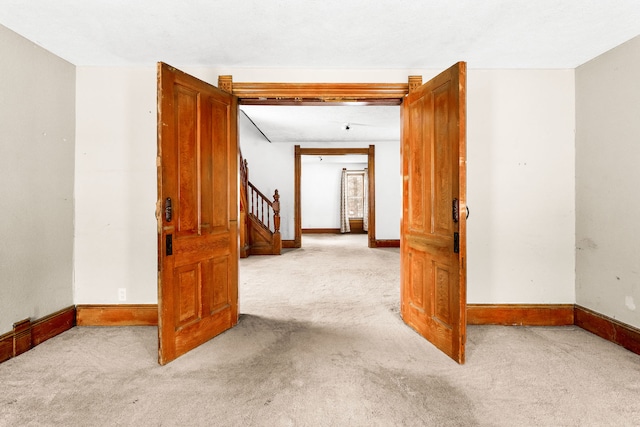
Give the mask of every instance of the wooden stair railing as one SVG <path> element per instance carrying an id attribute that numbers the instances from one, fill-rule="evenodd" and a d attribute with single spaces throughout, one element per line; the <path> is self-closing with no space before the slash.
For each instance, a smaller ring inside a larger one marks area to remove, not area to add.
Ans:
<path id="1" fill-rule="evenodd" d="M 240 257 L 245 258 L 249 256 L 249 251 L 250 247 L 249 240 L 249 228 L 247 216 L 248 206 L 248 200 L 247 196 L 248 188 L 248 169 L 246 160 L 244 160 L 239 148 L 240 166 L 240 233 Z"/>
<path id="2" fill-rule="evenodd" d="M 280 216 L 280 196 L 276 188 L 272 202 L 250 182 L 248 182 L 248 216 L 250 243 L 249 254 L 268 254 L 279 255 L 281 251 Z"/>
<path id="3" fill-rule="evenodd" d="M 274 201 L 271 201 L 263 194 L 250 182 L 248 182 L 249 193 L 249 212 L 263 227 L 275 233 L 279 231 L 280 226 L 279 207 L 279 194 L 277 189 L 275 190 Z"/>
<path id="4" fill-rule="evenodd" d="M 274 201 L 270 200 L 253 185 L 248 179 L 248 164 L 240 152 L 240 256 L 244 258 L 250 255 L 275 254 L 280 255 L 282 245 L 280 231 L 280 206 L 278 190 L 275 190 Z"/>

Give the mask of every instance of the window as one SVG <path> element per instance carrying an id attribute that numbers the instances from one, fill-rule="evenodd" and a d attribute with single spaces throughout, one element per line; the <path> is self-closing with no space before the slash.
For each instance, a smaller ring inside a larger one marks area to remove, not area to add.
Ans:
<path id="1" fill-rule="evenodd" d="M 347 209 L 349 218 L 364 218 L 364 171 L 360 171 L 356 172 L 347 172 Z"/>

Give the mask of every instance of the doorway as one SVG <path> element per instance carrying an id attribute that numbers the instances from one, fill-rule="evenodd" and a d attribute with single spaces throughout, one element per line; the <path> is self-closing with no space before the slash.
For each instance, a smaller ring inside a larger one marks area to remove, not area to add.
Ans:
<path id="1" fill-rule="evenodd" d="M 289 172 L 291 165 L 255 165 L 268 192 L 278 187 L 283 201 L 282 223 L 284 249 L 301 247 L 302 222 L 300 177 L 302 168 L 299 156 L 345 156 L 350 154 L 367 156 L 369 208 L 367 236 L 368 247 L 399 247 L 399 228 L 401 205 L 401 183 L 399 166 L 400 112 L 403 97 L 408 93 L 409 84 L 388 83 L 380 84 L 357 83 L 349 84 L 234 83 L 229 76 L 220 76 L 219 86 L 237 96 L 243 112 L 268 143 L 273 148 L 288 140 L 291 145 L 298 144 L 300 151 L 295 153 L 294 169 Z M 344 110 L 345 106 L 351 111 L 356 110 L 354 124 L 351 120 L 339 121 L 330 126 L 334 132 L 341 128 L 340 135 L 326 131 L 330 138 L 317 140 L 307 139 L 308 143 L 293 139 L 292 135 L 307 134 L 311 128 L 317 127 L 318 118 L 337 121 L 337 117 L 326 117 L 325 110 Z M 283 109 L 287 115 L 296 117 L 296 131 L 280 132 L 284 139 L 271 137 L 279 130 L 269 127 L 279 120 L 274 117 L 277 113 L 264 113 L 254 106 L 278 107 L 269 111 Z M 376 189 L 375 147 L 368 144 L 375 143 L 380 149 L 378 162 L 382 161 L 380 170 L 382 176 L 391 176 Z M 293 174 L 295 187 L 285 192 L 279 187 L 283 180 L 291 182 L 289 173 Z M 306 112 L 300 120 L 297 110 L 308 110 L 313 107 L 313 120 Z M 344 139 L 345 135 L 362 135 L 366 129 L 365 137 L 357 140 Z M 384 221 L 377 225 L 376 196 L 378 196 L 378 209 Z M 266 149 L 258 149 L 259 159 L 265 159 Z M 362 116 L 366 110 L 371 110 L 372 119 L 366 119 Z M 393 145 L 385 148 L 379 144 L 393 141 Z M 247 153 L 242 153 L 251 165 L 253 161 Z M 329 148 L 321 142 L 330 142 L 334 148 Z M 395 117 L 395 122 L 389 123 L 388 116 Z M 388 130 L 391 123 L 393 131 L 391 136 Z M 269 130 L 262 132 L 263 124 Z M 279 155 L 288 156 L 278 149 Z M 339 211 L 335 220 L 339 221 Z M 251 108 L 248 115 L 246 108 Z M 275 180 L 277 174 L 280 181 Z"/>
<path id="2" fill-rule="evenodd" d="M 165 206 L 165 215 L 158 217 L 160 270 L 158 275 L 159 325 L 176 320 L 192 323 L 191 318 L 199 319 L 210 312 L 209 297 L 201 301 L 199 289 L 207 289 L 222 279 L 229 285 L 220 295 L 231 298 L 237 308 L 238 269 L 214 269 L 211 277 L 193 273 L 177 284 L 173 278 L 184 269 L 173 262 L 178 255 L 191 254 L 191 249 L 172 246 L 172 199 L 182 203 L 195 199 L 180 185 L 176 196 L 170 179 L 165 179 L 166 170 L 170 171 L 174 153 L 192 154 L 188 147 L 196 146 L 209 153 L 205 158 L 225 162 L 215 169 L 228 175 L 229 185 L 221 181 L 223 191 L 230 191 L 237 183 L 237 124 L 238 102 L 271 105 L 336 102 L 388 103 L 402 106 L 402 134 L 401 141 L 403 214 L 401 230 L 400 309 L 404 322 L 459 363 L 464 363 L 464 346 L 466 338 L 466 218 L 459 213 L 466 208 L 466 64 L 461 61 L 423 85 L 420 78 L 409 78 L 409 84 L 238 84 L 235 88 L 230 76 L 221 76 L 218 89 L 169 67 L 158 66 L 168 72 L 158 74 L 159 99 L 170 99 L 159 111 L 158 123 L 168 128 L 159 133 L 158 206 Z M 208 93 L 207 102 L 219 98 L 219 113 L 212 116 L 220 120 L 216 126 L 206 126 L 203 131 L 189 128 L 190 124 L 201 124 L 201 120 L 169 120 L 183 112 L 208 116 L 209 109 L 196 108 L 199 91 Z M 226 198 L 222 204 L 203 203 L 204 213 L 230 210 L 220 229 L 237 231 L 238 202 L 233 198 Z M 181 345 L 180 337 L 159 335 L 160 348 L 180 348 L 166 359 L 160 351 L 160 361 L 167 361 L 208 340 L 204 335 L 191 340 L 188 347 Z M 201 162 L 183 162 L 180 158 L 176 162 L 186 167 L 180 174 L 194 173 L 193 188 L 200 189 L 199 179 L 212 180 L 207 172 L 200 178 Z M 171 78 L 184 78 L 184 90 L 176 96 L 159 96 L 176 89 Z M 237 239 L 227 238 L 221 248 L 237 251 Z M 190 310 L 177 317 L 165 311 L 183 305 Z M 181 109 L 169 101 L 184 98 L 187 108 Z M 165 141 L 175 142 L 176 150 L 162 150 Z M 177 303 L 171 298 L 171 292 L 179 292 L 180 299 Z M 237 321 L 237 316 L 232 316 L 231 326 Z M 186 130 L 179 126 L 185 122 Z"/>
<path id="3" fill-rule="evenodd" d="M 343 237 L 356 234 L 361 235 L 362 244 L 368 247 L 369 199 L 368 182 L 369 178 L 368 155 L 304 155 L 301 160 L 301 198 L 302 234 L 335 234 Z M 397 231 L 399 237 L 399 227 Z"/>
<path id="4" fill-rule="evenodd" d="M 294 158 L 294 214 L 295 232 L 294 239 L 296 249 L 302 246 L 302 219 L 301 198 L 302 156 L 306 155 L 313 156 L 332 156 L 355 155 L 367 155 L 368 189 L 367 189 L 369 197 L 368 204 L 368 228 L 367 232 L 368 240 L 368 247 L 372 248 L 376 247 L 375 226 L 375 146 L 371 145 L 367 148 L 302 148 L 296 144 Z"/>
<path id="5" fill-rule="evenodd" d="M 402 185 L 402 214 L 400 239 L 401 257 L 401 311 L 405 322 L 459 363 L 464 363 L 464 348 L 466 337 L 466 218 L 459 213 L 466 207 L 466 64 L 460 61 L 423 85 L 421 76 L 410 76 L 407 84 L 333 84 L 233 83 L 230 76 L 221 77 L 220 86 L 237 96 L 240 102 L 258 105 L 314 105 L 332 103 L 341 104 L 353 102 L 368 105 L 401 105 L 402 129 L 401 143 Z M 301 216 L 299 209 L 295 214 L 297 224 Z M 301 234 L 301 227 L 296 225 L 296 235 Z"/>

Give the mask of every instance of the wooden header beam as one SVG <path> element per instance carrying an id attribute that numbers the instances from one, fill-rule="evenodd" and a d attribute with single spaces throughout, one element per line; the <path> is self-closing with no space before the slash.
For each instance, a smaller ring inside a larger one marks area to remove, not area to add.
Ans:
<path id="1" fill-rule="evenodd" d="M 303 105 L 329 103 L 351 103 L 358 102 L 374 105 L 399 105 L 404 97 L 409 91 L 409 83 L 259 83 L 233 82 L 231 76 L 219 76 L 219 87 L 237 96 L 242 104 L 254 104 Z"/>

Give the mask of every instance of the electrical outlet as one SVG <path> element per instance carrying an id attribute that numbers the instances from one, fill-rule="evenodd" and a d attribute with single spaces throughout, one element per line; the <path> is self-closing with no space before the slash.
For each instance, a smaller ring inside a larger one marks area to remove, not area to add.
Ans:
<path id="1" fill-rule="evenodd" d="M 127 297 L 126 296 L 126 288 L 118 288 L 118 300 L 121 301 L 126 301 Z"/>

